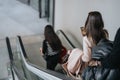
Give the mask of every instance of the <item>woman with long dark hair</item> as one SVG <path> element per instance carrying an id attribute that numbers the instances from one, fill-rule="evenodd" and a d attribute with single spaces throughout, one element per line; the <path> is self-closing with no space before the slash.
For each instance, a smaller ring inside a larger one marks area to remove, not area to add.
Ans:
<path id="1" fill-rule="evenodd" d="M 45 59 L 47 63 L 47 69 L 54 70 L 58 62 L 60 53 L 61 52 L 62 44 L 59 38 L 56 34 L 52 26 L 51 25 L 47 25 L 45 28 L 44 32 L 45 40 L 43 41 L 43 45 L 42 49 L 41 53 L 42 52 Z"/>
<path id="2" fill-rule="evenodd" d="M 87 45 L 87 49 L 89 49 L 87 51 L 89 51 L 89 54 L 88 52 L 84 52 L 83 57 L 82 55 L 82 59 L 85 63 L 87 61 L 85 60 L 89 61 L 91 58 L 91 51 L 92 47 L 96 46 L 98 44 L 101 39 L 107 39 L 109 34 L 108 34 L 107 30 L 104 29 L 104 24 L 101 13 L 97 11 L 91 11 L 93 12 L 89 12 L 87 19 L 85 23 L 84 31 L 84 35 L 83 40 L 84 38 L 83 42 L 83 50 L 86 51 L 86 46 L 85 48 L 84 44 L 86 44 L 85 41 L 86 39 L 88 41 L 90 45 Z M 88 58 L 89 60 L 87 60 Z"/>
<path id="3" fill-rule="evenodd" d="M 118 57 L 116 56 L 114 55 L 116 55 L 115 51 L 119 52 L 119 46 L 116 44 L 119 44 L 120 41 L 117 40 L 119 40 L 118 35 L 115 39 L 114 44 L 112 41 L 108 40 L 108 33 L 104 28 L 103 30 L 104 26 L 104 25 L 101 14 L 100 13 L 95 11 L 96 12 L 90 12 L 87 19 L 85 26 L 86 34 L 90 42 L 92 43 L 93 47 L 91 49 L 91 60 L 90 60 L 88 65 L 85 69 L 82 74 L 82 79 L 85 80 L 120 80 L 120 71 L 119 66 L 118 68 L 119 63 L 116 64 L 115 62 L 113 63 L 113 61 L 114 61 L 119 62 L 117 61 Z M 113 64 L 115 64 L 114 66 L 118 65 L 117 66 L 117 68 L 116 68 L 111 68 L 111 63 L 113 67 Z"/>
<path id="4" fill-rule="evenodd" d="M 94 12 L 89 12 L 85 25 L 86 35 L 90 41 L 92 41 L 93 44 L 97 44 L 102 38 L 107 38 L 108 33 L 107 32 L 104 28 L 104 23 L 100 12 L 96 11 L 92 11 Z"/>
<path id="5" fill-rule="evenodd" d="M 81 31 L 83 35 L 83 50 L 81 50 L 77 48 L 73 49 L 70 54 L 68 60 L 63 66 L 63 67 L 68 74 L 73 77 L 75 77 L 72 75 L 76 75 L 76 77 L 79 73 L 81 74 L 85 67 L 88 66 L 89 61 L 91 65 L 92 64 L 96 64 L 97 62 L 91 59 L 91 54 L 92 56 L 91 49 L 98 44 L 101 39 L 106 39 L 108 38 L 108 34 L 107 30 L 104 29 L 104 25 L 101 14 L 97 11 L 91 11 L 93 12 L 89 12 L 87 19 L 85 23 L 85 27 L 83 27 L 82 26 Z"/>

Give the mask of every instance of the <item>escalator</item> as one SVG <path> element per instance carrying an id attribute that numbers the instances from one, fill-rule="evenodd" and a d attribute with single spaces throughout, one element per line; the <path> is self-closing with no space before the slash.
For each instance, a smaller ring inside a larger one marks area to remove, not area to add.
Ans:
<path id="1" fill-rule="evenodd" d="M 3 43 L 7 46 L 6 47 L 4 51 L 7 51 L 8 57 L 9 55 L 8 59 L 9 65 L 7 65 L 8 73 L 6 74 L 10 73 L 9 74 L 6 79 L 4 78 L 0 78 L 0 80 L 72 80 L 72 78 L 67 76 L 64 72 L 60 64 L 58 64 L 55 70 L 56 71 L 47 70 L 46 67 L 46 62 L 40 54 L 39 48 L 42 47 L 42 42 L 44 38 L 44 36 L 42 35 L 34 35 L 30 36 L 21 36 L 23 37 L 18 36 L 17 38 L 6 38 L 6 42 Z M 76 47 L 72 44 L 72 43 L 67 37 L 62 30 L 59 30 L 56 32 L 57 34 L 60 38 L 62 42 L 67 49 L 72 49 Z"/>
<path id="2" fill-rule="evenodd" d="M 40 47 L 42 47 L 42 43 L 44 39 L 44 35 L 32 35 L 30 36 L 21 36 L 22 41 L 27 55 L 29 59 L 29 62 L 36 65 L 41 68 L 41 67 L 45 69 L 46 69 L 46 62 L 43 58 L 40 53 Z M 75 48 L 75 47 L 65 34 L 62 30 L 58 30 L 56 33 L 59 37 L 62 42 L 62 43 L 68 50 L 71 49 Z M 62 68 L 60 64 L 59 63 L 55 69 L 56 72 L 60 72 L 60 73 L 64 74 L 63 68 Z"/>
<path id="3" fill-rule="evenodd" d="M 40 47 L 42 47 L 42 43 L 44 39 L 44 35 L 32 35 L 30 36 L 22 36 L 20 37 L 22 42 L 23 42 L 24 49 L 25 49 L 27 57 L 28 57 L 27 60 L 29 63 L 33 65 L 39 69 L 41 69 L 46 70 L 46 62 L 43 58 L 40 53 Z M 59 37 L 61 40 L 64 46 L 68 49 L 72 49 L 76 47 L 76 45 L 75 47 L 72 43 L 62 30 L 59 30 L 56 32 Z M 56 70 L 51 72 L 54 72 L 49 74 L 61 73 L 58 75 L 61 75 L 61 74 L 65 76 L 67 76 L 60 64 L 59 63 L 55 69 Z M 49 72 L 51 71 L 47 70 L 48 74 Z M 58 77 L 60 76 L 56 76 Z"/>
<path id="4" fill-rule="evenodd" d="M 62 79 L 66 80 L 70 80 L 72 79 L 62 74 L 52 71 L 48 70 L 38 67 L 36 66 L 38 65 L 35 65 L 29 62 L 29 59 L 26 54 L 24 48 L 22 41 L 20 36 L 16 37 L 18 38 L 10 38 L 10 41 L 9 38 L 6 38 L 7 45 L 10 59 L 11 60 L 10 63 L 11 67 L 10 69 L 14 70 L 12 71 L 11 72 L 11 79 L 0 79 L 1 80 L 64 80 Z M 7 49 L 6 50 L 7 52 Z"/>
<path id="5" fill-rule="evenodd" d="M 46 67 L 46 63 L 42 56 L 40 54 L 39 48 L 42 47 L 42 42 L 44 38 L 43 35 L 34 35 L 32 36 L 25 36 L 21 37 L 19 36 L 16 38 L 10 38 L 10 42 L 11 50 L 13 54 L 12 55 L 14 56 L 10 56 L 12 60 L 14 71 L 15 69 L 15 72 L 20 80 L 60 80 L 62 79 L 67 80 L 71 80 L 71 78 L 66 76 L 65 74 L 59 73 L 57 73 L 61 71 L 59 70 L 57 71 L 57 69 L 56 70 L 56 71 L 55 71 L 47 70 Z M 60 69 L 63 69 L 59 66 L 59 64 L 57 68 Z"/>

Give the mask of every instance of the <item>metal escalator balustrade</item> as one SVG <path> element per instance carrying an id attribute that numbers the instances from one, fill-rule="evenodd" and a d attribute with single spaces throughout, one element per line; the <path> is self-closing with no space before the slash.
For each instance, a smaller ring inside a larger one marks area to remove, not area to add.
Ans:
<path id="1" fill-rule="evenodd" d="M 25 58 L 23 54 L 24 54 L 22 50 L 21 45 L 23 43 L 19 43 L 18 45 L 20 48 L 21 53 L 20 53 L 22 60 L 22 61 L 24 65 L 24 67 L 26 71 L 24 72 L 28 75 L 25 76 L 29 76 L 28 79 L 30 76 L 30 79 L 27 80 L 31 80 L 31 78 L 35 77 L 34 78 L 33 80 L 64 80 L 62 79 L 66 80 L 70 80 L 72 79 L 68 77 L 59 73 L 52 71 L 44 69 L 40 69 L 39 67 L 39 69 L 34 67 L 35 66 L 33 66 L 29 64 L 28 63 Z M 18 40 L 21 40 L 19 36 L 18 39 Z M 22 41 L 18 41 L 20 42 Z M 28 59 L 29 61 L 29 58 Z M 31 77 L 31 76 L 32 76 L 33 77 Z"/>
<path id="2" fill-rule="evenodd" d="M 16 38 L 12 38 L 11 37 L 10 42 L 12 46 L 12 52 L 13 57 L 11 56 L 10 56 L 13 61 L 14 66 L 13 66 L 16 73 L 20 80 L 59 80 L 63 79 L 66 80 L 70 80 L 72 79 L 66 76 L 64 75 L 66 74 L 61 74 L 56 72 L 45 69 L 45 65 L 46 66 L 45 64 L 43 67 L 38 67 L 38 65 L 33 63 L 30 62 L 32 62 L 29 55 L 27 54 L 30 53 L 31 53 L 31 58 L 35 57 L 34 58 L 37 60 L 35 61 L 41 64 L 36 57 L 33 56 L 37 53 L 35 52 L 34 52 L 37 48 L 38 54 L 40 56 L 39 48 L 42 47 L 42 42 L 44 38 L 42 34 L 42 36 L 39 36 L 39 40 L 38 38 L 38 34 L 37 37 L 38 41 L 37 39 L 36 41 L 35 34 L 34 37 L 32 36 L 28 38 L 29 37 L 25 38 L 27 37 L 22 37 L 22 40 L 20 36 L 18 36 L 16 40 Z M 70 47 L 67 49 L 70 49 L 75 48 L 75 47 L 66 36 L 64 33 L 65 32 L 59 31 L 57 32 L 59 32 L 58 36 L 61 38 L 62 42 L 65 42 L 65 46 Z M 26 50 L 30 51 L 29 50 L 33 52 L 30 52 L 26 52 Z M 26 41 L 28 43 L 25 43 L 25 39 Z M 35 47 L 36 45 L 40 45 L 36 47 Z M 28 48 L 31 47 L 30 49 L 27 49 Z M 32 45 L 37 44 L 34 46 Z M 23 44 L 22 42 L 23 40 Z M 27 46 L 27 48 L 25 47 Z M 35 50 L 33 50 L 34 48 Z"/>
<path id="3" fill-rule="evenodd" d="M 18 36 L 18 38 L 20 41 L 19 40 L 20 43 L 23 42 L 21 46 L 23 47 L 22 50 L 23 48 L 23 52 L 27 53 L 25 54 L 23 54 L 27 60 L 27 62 L 30 66 L 32 63 L 32 66 L 36 67 L 41 70 L 46 72 L 47 73 L 51 74 L 52 76 L 52 74 L 56 76 L 57 73 L 59 75 L 58 78 L 59 76 L 60 78 L 60 74 L 62 76 L 61 74 L 51 71 L 47 70 L 46 71 L 46 67 L 45 63 L 46 65 L 45 61 L 41 55 L 40 57 L 40 53 L 39 48 L 42 47 L 42 43 L 44 39 L 44 35 L 32 35 L 30 36 L 21 36 L 23 37 Z M 68 48 L 66 49 L 71 49 L 75 48 L 75 47 L 67 37 L 62 30 L 59 30 L 56 32 L 57 34 L 60 38 L 62 42 L 66 44 L 64 44 L 65 46 L 66 47 Z M 56 69 L 57 72 L 61 72 L 63 69 L 58 65 Z M 66 76 L 65 74 L 62 75 Z"/>
<path id="4" fill-rule="evenodd" d="M 26 66 L 25 61 L 24 63 L 25 59 L 24 61 L 25 58 L 22 57 L 25 56 L 21 54 L 23 54 L 23 52 L 20 46 L 19 41 L 19 40 L 15 38 L 11 38 L 10 40 L 12 48 L 13 58 L 13 67 L 15 71 L 15 72 L 20 80 L 43 80 L 43 79 L 39 77 L 31 72 L 30 72 Z"/>
<path id="5" fill-rule="evenodd" d="M 24 42 L 25 38 L 25 36 L 23 39 L 23 36 L 21 40 L 21 38 L 19 35 L 16 40 L 16 38 L 11 38 L 10 41 L 10 43 L 7 37 L 6 40 L 7 43 L 8 49 L 10 56 L 11 61 L 14 66 L 11 66 L 14 68 L 14 72 L 12 73 L 16 73 L 20 80 L 63 80 L 61 79 L 68 80 L 73 80 L 69 77 L 65 76 L 65 74 L 63 74 L 56 72 L 45 69 L 45 67 L 46 65 L 42 66 L 44 67 L 38 67 L 38 65 L 30 62 L 33 62 L 31 61 L 30 60 L 30 59 L 28 55 L 29 52 L 26 52 L 26 51 L 29 46 L 33 48 L 29 49 L 33 52 L 31 54 L 33 55 L 30 57 L 33 57 L 35 53 L 34 51 L 37 50 L 35 48 L 36 48 L 35 46 L 33 47 L 32 45 L 36 44 L 40 46 L 37 46 L 38 52 L 39 57 L 40 55 L 39 49 L 42 45 L 42 42 L 44 38 L 43 35 L 42 35 L 40 39 L 39 38 L 37 44 L 36 41 L 34 37 L 32 35 L 30 40 L 30 38 L 26 39 L 29 40 L 26 42 L 28 42 L 27 45 L 28 45 L 26 49 L 25 43 L 26 44 L 25 42 L 23 45 L 22 40 L 23 40 Z M 56 32 L 57 34 L 60 38 L 63 43 L 65 43 L 64 45 L 68 48 L 66 49 L 71 49 L 75 48 L 75 47 L 67 37 L 62 30 L 59 30 Z M 32 39 L 33 42 L 35 42 L 30 45 L 29 44 L 29 43 Z M 9 46 L 13 46 L 10 49 Z M 37 60 L 36 58 L 36 62 L 40 62 Z M 38 39 L 38 34 L 37 37 Z M 32 50 L 34 49 L 36 50 Z M 11 42 L 11 45 L 10 44 Z"/>
<path id="6" fill-rule="evenodd" d="M 29 36 L 21 36 L 24 48 L 25 48 L 25 52 L 29 58 L 29 60 L 32 64 L 33 63 L 37 65 L 45 68 L 46 64 L 45 66 L 46 63 L 43 59 L 41 55 L 40 57 L 40 52 L 39 48 L 42 47 L 42 43 L 44 39 L 44 35 L 31 35 Z M 57 34 L 60 38 L 63 44 L 67 49 L 72 49 L 76 47 L 73 45 L 73 44 L 68 38 L 62 30 L 59 30 L 56 32 Z M 42 60 L 43 64 L 38 62 L 41 62 Z M 32 58 L 35 57 L 37 58 Z"/>
<path id="7" fill-rule="evenodd" d="M 40 47 L 42 47 L 42 43 L 44 39 L 44 35 L 42 33 L 41 35 L 39 34 L 36 35 L 22 36 L 21 37 L 25 50 L 29 60 L 29 62 L 33 64 L 39 66 L 37 67 L 46 69 L 46 62 L 43 58 L 40 53 Z M 64 35 L 59 31 L 57 32 L 59 32 L 58 36 L 59 36 L 64 46 L 68 49 L 72 49 L 76 46 L 72 45 L 71 47 L 72 42 L 70 45 L 70 41 L 68 38 L 67 40 L 64 33 Z M 55 70 L 56 71 L 62 73 L 64 73 L 62 67 L 58 64 Z"/>
<path id="8" fill-rule="evenodd" d="M 59 37 L 62 42 L 63 45 L 68 49 L 72 49 L 76 47 L 69 39 L 65 33 L 61 30 L 57 30 L 56 33 Z"/>
<path id="9" fill-rule="evenodd" d="M 64 45 L 65 45 L 67 49 L 69 49 L 78 48 L 82 50 L 83 46 L 82 48 L 82 45 L 76 38 L 72 33 L 68 32 L 65 33 L 64 31 L 59 29 L 59 30 L 56 31 L 56 33 L 59 37 L 61 40 L 63 44 Z"/>
<path id="10" fill-rule="evenodd" d="M 11 74 L 12 80 L 15 80 L 15 77 L 13 69 L 13 56 L 11 48 L 10 42 L 8 37 L 6 37 L 6 42 L 9 55 L 10 62 L 9 65 L 8 70 L 8 74 Z"/>

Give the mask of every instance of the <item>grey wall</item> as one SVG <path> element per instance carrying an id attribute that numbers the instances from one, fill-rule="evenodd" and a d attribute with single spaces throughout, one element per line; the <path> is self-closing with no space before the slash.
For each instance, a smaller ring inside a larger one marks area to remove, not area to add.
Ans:
<path id="1" fill-rule="evenodd" d="M 39 10 L 38 7 L 39 5 L 38 4 L 39 0 L 30 0 L 30 6 L 31 6 L 36 10 L 38 11 Z"/>
<path id="2" fill-rule="evenodd" d="M 90 11 L 98 11 L 102 13 L 100 14 L 102 14 L 105 25 L 105 27 L 108 31 L 110 35 L 110 39 L 113 40 L 114 40 L 114 37 L 117 30 L 120 26 L 120 15 L 119 17 L 120 12 L 119 7 L 120 9 L 120 4 L 119 6 L 120 0 L 56 0 L 55 17 L 55 24 L 56 30 L 58 29 L 62 29 L 68 33 L 70 33 L 74 36 L 76 40 L 74 41 L 80 41 L 78 42 L 82 43 L 82 37 L 80 31 L 80 27 L 83 26 L 84 26 L 87 16 Z"/>

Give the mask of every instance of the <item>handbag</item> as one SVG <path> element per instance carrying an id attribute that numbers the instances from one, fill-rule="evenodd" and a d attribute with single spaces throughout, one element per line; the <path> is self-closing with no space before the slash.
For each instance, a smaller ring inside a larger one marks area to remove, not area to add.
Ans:
<path id="1" fill-rule="evenodd" d="M 67 62 L 66 61 L 63 65 L 62 63 L 62 67 L 68 76 L 72 77 L 74 80 L 82 80 L 81 77 L 81 73 L 82 75 L 83 69 L 89 64 L 82 62 L 81 56 L 83 52 L 81 52 L 83 51 L 77 48 L 76 48 L 72 50 L 71 50 L 69 54 L 69 56 Z"/>
<path id="2" fill-rule="evenodd" d="M 66 62 L 68 58 L 69 55 L 67 54 L 67 50 L 63 45 L 60 53 L 59 58 L 59 59 L 58 63 L 62 64 Z"/>

